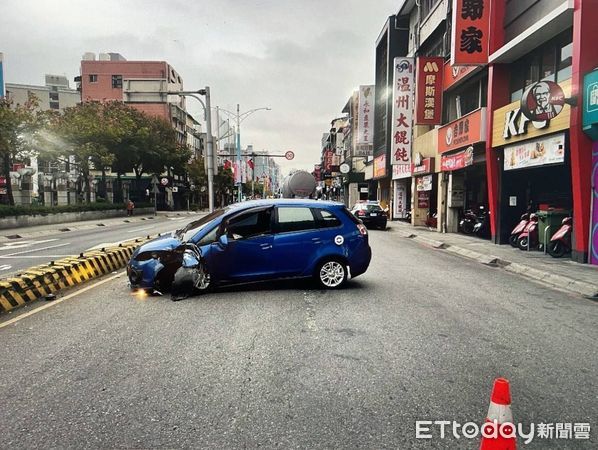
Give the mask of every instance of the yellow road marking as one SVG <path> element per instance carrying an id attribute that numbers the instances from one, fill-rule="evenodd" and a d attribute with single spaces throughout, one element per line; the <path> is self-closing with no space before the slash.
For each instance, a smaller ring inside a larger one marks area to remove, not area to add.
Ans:
<path id="1" fill-rule="evenodd" d="M 124 270 L 123 272 L 116 274 L 85 287 L 73 293 L 59 299 L 28 312 L 21 315 L 17 317 L 0 324 L 0 328 L 3 328 L 7 326 L 23 319 L 39 312 L 46 309 L 56 305 L 85 292 L 120 277 L 124 274 Z"/>

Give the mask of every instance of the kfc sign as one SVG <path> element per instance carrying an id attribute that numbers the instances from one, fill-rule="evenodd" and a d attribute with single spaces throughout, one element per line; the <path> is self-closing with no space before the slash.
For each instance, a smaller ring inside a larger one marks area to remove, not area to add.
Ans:
<path id="1" fill-rule="evenodd" d="M 452 37 L 451 62 L 452 66 L 459 65 L 484 65 L 488 63 L 489 49 L 490 13 L 491 0 L 453 0 Z"/>
<path id="2" fill-rule="evenodd" d="M 418 76 L 417 81 L 416 118 L 415 123 L 419 125 L 434 125 L 442 123 L 442 99 L 444 58 L 438 57 L 418 57 L 417 62 L 417 72 Z"/>
<path id="3" fill-rule="evenodd" d="M 533 85 L 524 92 L 521 101 L 521 112 L 530 120 L 536 122 L 546 121 L 555 118 L 562 110 L 565 103 L 565 95 L 562 88 L 556 83 L 551 81 L 542 81 Z"/>

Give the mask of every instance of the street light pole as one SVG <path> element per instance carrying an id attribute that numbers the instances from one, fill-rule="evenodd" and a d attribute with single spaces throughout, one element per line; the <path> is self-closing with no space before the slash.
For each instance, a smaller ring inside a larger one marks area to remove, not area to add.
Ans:
<path id="1" fill-rule="evenodd" d="M 208 192 L 209 213 L 214 212 L 214 157 L 213 142 L 211 119 L 211 104 L 210 89 L 208 85 L 204 88 L 197 91 L 183 91 L 167 92 L 167 94 L 192 97 L 198 100 L 204 108 L 204 114 L 206 122 L 207 156 Z M 197 94 L 205 96 L 205 104 Z"/>
<path id="2" fill-rule="evenodd" d="M 237 104 L 237 112 L 236 116 L 237 122 L 237 137 L 236 141 L 237 159 L 237 172 L 239 177 L 239 181 L 237 185 L 238 187 L 238 201 L 241 202 L 242 200 L 242 194 L 241 161 L 241 157 L 240 134 L 240 106 L 241 105 Z"/>
<path id="3" fill-rule="evenodd" d="M 261 110 L 265 110 L 269 111 L 272 108 L 266 107 L 256 108 L 240 113 L 240 106 L 241 105 L 237 104 L 237 109 L 236 113 L 227 110 L 222 108 L 218 108 L 218 112 L 223 112 L 236 119 L 237 126 L 235 132 L 236 141 L 235 158 L 237 162 L 237 172 L 240 181 L 238 183 L 234 180 L 237 186 L 238 190 L 238 201 L 240 202 L 242 199 L 242 183 L 240 178 L 241 176 L 241 169 L 242 157 L 241 153 L 240 130 L 240 123 L 252 114 L 256 112 Z"/>
<path id="4" fill-rule="evenodd" d="M 214 157 L 213 140 L 211 122 L 211 106 L 210 89 L 207 85 L 205 89 L 206 107 L 206 117 L 207 139 L 208 181 L 209 212 L 212 213 L 214 210 Z"/>

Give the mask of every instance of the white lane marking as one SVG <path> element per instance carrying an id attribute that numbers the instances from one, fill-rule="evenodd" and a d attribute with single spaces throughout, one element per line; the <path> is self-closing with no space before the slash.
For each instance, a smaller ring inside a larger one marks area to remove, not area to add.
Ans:
<path id="1" fill-rule="evenodd" d="M 122 272 L 105 279 L 99 281 L 81 289 L 73 293 L 47 304 L 0 324 L 0 328 L 3 328 L 7 326 L 39 312 L 46 309 L 61 303 L 67 300 L 85 292 L 122 276 L 126 272 Z"/>
<path id="2" fill-rule="evenodd" d="M 12 268 L 12 266 L 10 265 L 6 265 L 6 264 L 4 265 L 0 265 L 0 271 L 8 270 Z"/>
<path id="3" fill-rule="evenodd" d="M 139 229 L 128 230 L 127 233 L 132 233 L 148 229 L 153 228 L 155 228 L 152 226 L 146 226 L 148 227 L 137 228 Z"/>
<path id="4" fill-rule="evenodd" d="M 6 242 L 2 244 L 2 247 L 0 247 L 0 251 L 5 250 L 12 250 L 31 246 L 36 244 L 40 244 L 49 242 L 58 241 L 59 239 L 55 238 L 51 239 L 36 241 L 24 241 Z"/>
<path id="5" fill-rule="evenodd" d="M 60 244 L 52 246 L 43 247 L 20 252 L 16 252 L 4 255 L 0 255 L 0 258 L 10 257 L 11 256 L 40 251 L 55 248 L 71 245 L 71 243 L 63 243 L 65 244 Z"/>

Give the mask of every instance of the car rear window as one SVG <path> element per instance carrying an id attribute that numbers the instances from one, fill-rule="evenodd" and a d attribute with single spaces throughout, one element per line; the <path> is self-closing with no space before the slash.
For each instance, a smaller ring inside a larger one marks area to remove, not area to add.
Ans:
<path id="1" fill-rule="evenodd" d="M 330 211 L 323 209 L 317 209 L 316 212 L 316 216 L 318 219 L 318 223 L 320 228 L 332 228 L 337 227 L 342 225 L 342 223 L 337 216 Z"/>
<path id="2" fill-rule="evenodd" d="M 382 208 L 378 205 L 374 205 L 368 204 L 365 209 L 370 212 L 373 212 L 382 211 Z"/>

